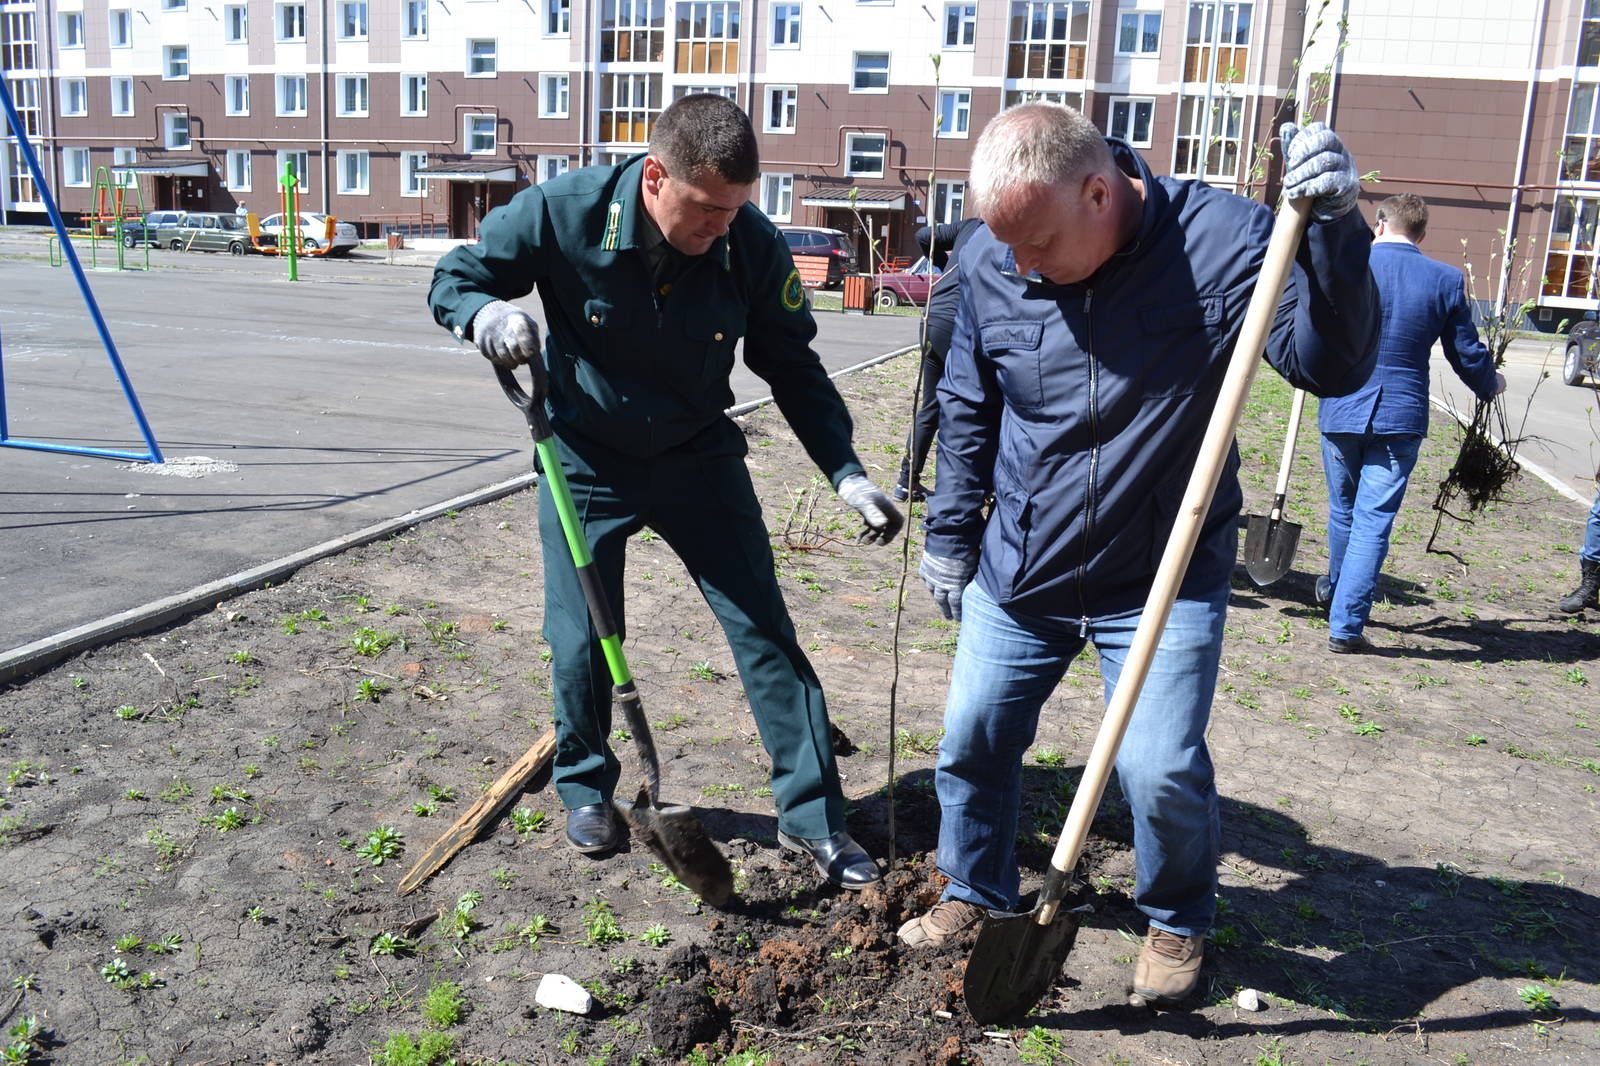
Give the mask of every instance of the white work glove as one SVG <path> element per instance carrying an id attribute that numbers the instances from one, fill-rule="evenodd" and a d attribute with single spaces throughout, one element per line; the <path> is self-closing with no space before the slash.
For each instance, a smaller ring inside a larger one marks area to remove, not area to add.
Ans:
<path id="1" fill-rule="evenodd" d="M 941 556 L 925 550 L 918 571 L 928 588 L 943 618 L 960 622 L 961 618 L 961 600 L 963 591 L 976 572 L 976 561 Z"/>
<path id="2" fill-rule="evenodd" d="M 864 474 L 850 474 L 840 482 L 837 491 L 842 500 L 857 511 L 866 523 L 866 528 L 859 538 L 863 544 L 888 544 L 903 526 L 904 519 L 889 497 L 872 483 Z"/>
<path id="3" fill-rule="evenodd" d="M 1284 195 L 1290 199 L 1312 198 L 1312 215 L 1319 222 L 1330 222 L 1343 216 L 1355 207 L 1360 189 L 1360 183 L 1353 159 L 1337 135 L 1322 122 L 1313 122 L 1303 127 L 1289 121 L 1279 128 L 1284 161 Z"/>
<path id="4" fill-rule="evenodd" d="M 535 384 L 538 392 L 534 399 L 542 399 L 545 392 L 544 374 L 540 354 L 540 332 L 536 321 L 524 311 L 509 302 L 496 300 L 483 306 L 474 316 L 471 327 L 472 337 L 482 354 L 497 366 L 510 370 L 526 363 L 534 367 Z"/>

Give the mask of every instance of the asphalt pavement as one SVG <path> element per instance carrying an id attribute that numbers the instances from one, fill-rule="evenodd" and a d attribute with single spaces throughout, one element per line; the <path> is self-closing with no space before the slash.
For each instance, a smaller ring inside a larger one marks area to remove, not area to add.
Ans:
<path id="1" fill-rule="evenodd" d="M 284 264 L 265 258 L 158 251 L 148 272 L 95 271 L 88 276 L 167 466 L 0 447 L 0 668 L 20 650 L 205 585 L 219 586 L 276 561 L 372 531 L 524 478 L 532 465 L 527 429 L 474 348 L 460 346 L 431 320 L 425 305 L 430 257 L 413 253 L 390 265 L 383 256 L 303 261 L 298 284 L 284 280 Z M 68 269 L 48 265 L 41 235 L 0 230 L 0 364 L 9 437 L 143 451 L 137 427 Z M 817 349 L 832 371 L 914 344 L 916 319 L 820 314 Z M 740 364 L 733 381 L 737 402 L 762 398 L 768 389 Z"/>

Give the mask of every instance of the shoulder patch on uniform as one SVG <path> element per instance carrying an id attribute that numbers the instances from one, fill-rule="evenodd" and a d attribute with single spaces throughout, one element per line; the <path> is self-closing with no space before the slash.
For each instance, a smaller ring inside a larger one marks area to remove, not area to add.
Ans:
<path id="1" fill-rule="evenodd" d="M 792 312 L 799 311 L 804 305 L 804 292 L 800 276 L 797 269 L 792 269 L 783 287 L 781 295 L 782 303 L 785 309 Z"/>
<path id="2" fill-rule="evenodd" d="M 621 201 L 612 201 L 608 207 L 606 223 L 601 243 L 601 249 L 605 251 L 617 251 L 619 242 L 619 231 L 622 208 Z"/>

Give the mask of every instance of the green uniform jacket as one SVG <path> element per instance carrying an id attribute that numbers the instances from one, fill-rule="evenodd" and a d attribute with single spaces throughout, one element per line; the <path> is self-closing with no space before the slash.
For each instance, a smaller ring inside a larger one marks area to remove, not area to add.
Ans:
<path id="1" fill-rule="evenodd" d="M 478 244 L 458 247 L 439 260 L 428 299 L 435 319 L 461 339 L 470 339 L 471 320 L 487 302 L 522 298 L 537 286 L 549 328 L 544 350 L 550 378 L 550 421 L 563 440 L 573 433 L 627 455 L 644 459 L 687 444 L 719 423 L 735 431 L 723 413 L 735 400 L 729 383 L 736 343 L 743 337 L 745 364 L 770 384 L 775 401 L 811 457 L 833 484 L 863 469 L 851 445 L 852 423 L 842 399 L 810 346 L 817 330 L 786 243 L 769 220 L 752 204 L 744 204 L 725 235 L 704 255 L 692 258 L 664 297 L 655 292 L 646 254 L 638 242 L 642 209 L 642 155 L 620 165 L 583 168 L 522 191 L 483 220 Z M 728 438 L 716 431 L 718 447 Z"/>

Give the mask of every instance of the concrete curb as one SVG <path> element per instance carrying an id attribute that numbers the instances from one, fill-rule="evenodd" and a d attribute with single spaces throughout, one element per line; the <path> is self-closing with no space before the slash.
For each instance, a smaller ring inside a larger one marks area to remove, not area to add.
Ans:
<path id="1" fill-rule="evenodd" d="M 502 498 L 537 483 L 537 476 L 531 472 L 366 527 L 357 531 L 182 592 L 41 639 L 0 654 L 0 685 L 7 685 L 91 648 L 173 623 L 208 610 L 229 599 L 280 580 L 310 563 L 389 536 L 447 513 Z M 830 380 L 886 362 L 918 348 L 912 345 L 876 356 L 830 374 Z M 773 402 L 771 395 L 728 408 L 728 417 L 739 418 Z"/>
<path id="2" fill-rule="evenodd" d="M 1565 497 L 1580 505 L 1586 511 L 1592 507 L 1592 499 L 1586 499 L 1550 472 L 1519 452 L 1513 457 L 1516 463 Z M 1430 395 L 1430 403 L 1456 420 L 1461 426 L 1467 426 L 1469 419 L 1452 404 L 1446 401 Z"/>

